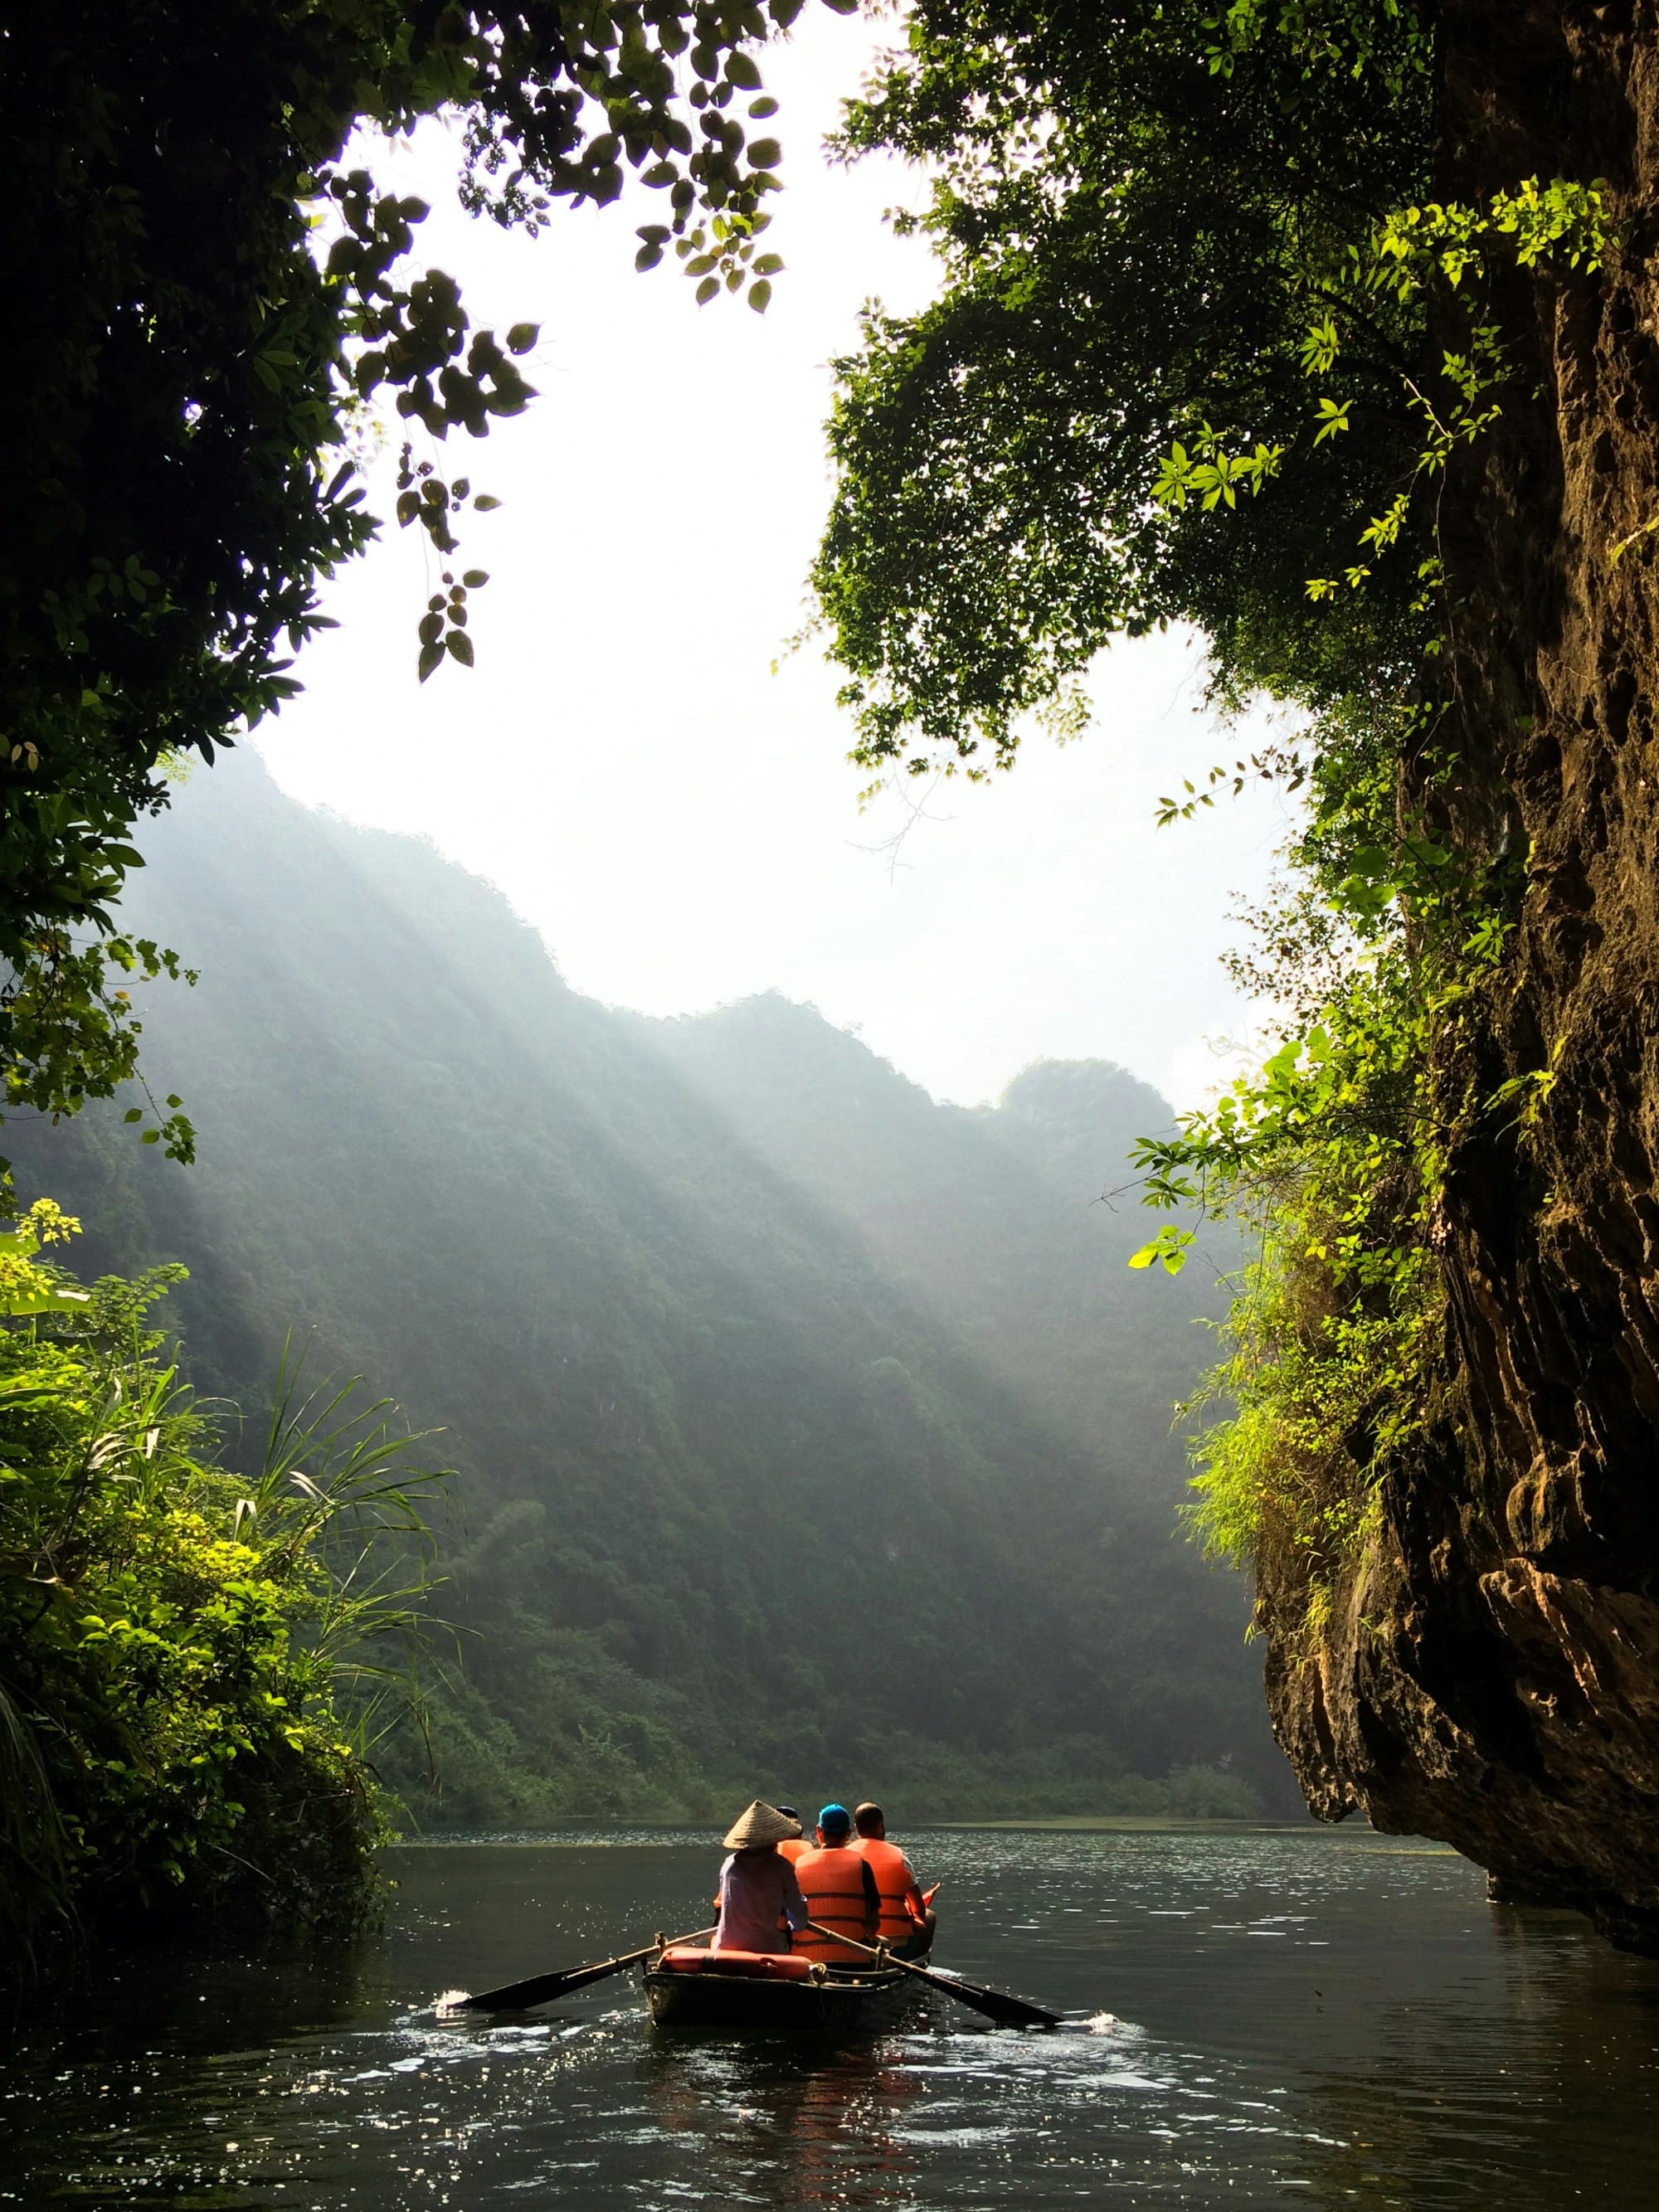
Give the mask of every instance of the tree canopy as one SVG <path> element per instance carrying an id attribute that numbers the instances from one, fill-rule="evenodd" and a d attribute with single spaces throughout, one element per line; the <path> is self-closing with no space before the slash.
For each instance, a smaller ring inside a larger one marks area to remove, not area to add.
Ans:
<path id="1" fill-rule="evenodd" d="M 1224 697 L 1260 687 L 1323 704 L 1356 685 L 1401 680 L 1425 636 L 1413 562 L 1401 560 L 1334 609 L 1309 597 L 1308 580 L 1352 563 L 1370 502 L 1408 477 L 1421 434 L 1404 380 L 1422 369 L 1423 301 L 1354 281 L 1376 221 L 1427 187 L 1431 97 L 1416 11 L 1392 4 L 1290 11 L 1324 20 L 1325 38 L 1267 35 L 1249 8 L 1218 15 L 1212 0 L 1116 0 L 1099 7 L 986 0 L 919 0 L 908 33 L 847 122 L 848 151 L 884 147 L 933 166 L 936 180 L 921 223 L 945 264 L 943 296 L 916 317 L 870 314 L 863 352 L 844 362 L 830 434 L 839 483 L 815 579 L 866 765 L 1007 763 L 1023 714 L 1045 705 L 1076 720 L 1075 682 L 1108 638 L 1181 619 L 1205 630 Z"/>
<path id="2" fill-rule="evenodd" d="M 672 244 L 707 298 L 724 284 L 763 308 L 775 258 L 757 250 L 781 156 L 753 50 L 799 15 L 805 0 L 530 0 L 509 6 L 421 0 L 231 0 L 205 14 L 165 0 L 91 0 L 82 7 L 13 13 L 0 39 L 10 337 L 0 410 L 7 520 L 0 550 L 0 1057 L 8 1104 L 56 1113 L 108 1092 L 137 1066 L 137 1026 L 112 968 L 158 972 L 161 949 L 120 937 L 111 909 L 138 854 L 135 826 L 167 803 L 169 760 L 213 754 L 294 692 L 293 657 L 322 623 L 317 586 L 375 534 L 360 469 L 376 409 L 390 404 L 406 436 L 396 518 L 455 556 L 462 516 L 495 501 L 441 461 L 451 430 L 482 437 L 532 397 L 519 364 L 536 331 L 474 329 L 451 275 L 409 262 L 423 206 L 377 189 L 357 126 L 397 133 L 439 112 L 465 118 L 466 204 L 504 222 L 539 230 L 557 204 L 615 201 L 630 173 L 663 197 L 662 222 L 641 226 L 636 260 L 651 267 Z M 420 619 L 421 673 L 471 659 L 467 596 L 484 578 L 456 563 Z M 187 1157 L 192 1133 L 173 1102 L 141 1113 L 149 1137 Z"/>
<path id="3" fill-rule="evenodd" d="M 1258 772 L 1307 793 L 1284 889 L 1237 965 L 1251 992 L 1278 1001 L 1276 1050 L 1215 1107 L 1141 1150 L 1150 1202 L 1242 1212 L 1262 1232 L 1213 1382 L 1229 1413 L 1200 1443 L 1201 1520 L 1216 1547 L 1261 1565 L 1264 1546 L 1315 1616 L 1372 1522 L 1380 1480 L 1419 1437 L 1442 1367 L 1448 1160 L 1472 1133 L 1523 1129 L 1550 1091 L 1553 1065 L 1497 1069 L 1469 1048 L 1479 1006 L 1510 990 L 1528 842 L 1497 763 L 1505 732 L 1531 727 L 1515 670 L 1491 678 L 1515 623 L 1481 565 L 1496 517 L 1527 516 L 1527 542 L 1549 544 L 1549 441 L 1525 443 L 1559 303 L 1621 251 L 1601 180 L 1514 171 L 1558 142 L 1505 135 L 1502 94 L 1478 91 L 1449 138 L 1444 124 L 1451 34 L 1472 86 L 1500 70 L 1501 11 L 1449 10 L 1421 0 L 915 0 L 908 35 L 848 118 L 847 150 L 888 148 L 933 167 L 922 227 L 942 257 L 943 295 L 915 317 L 869 313 L 861 352 L 842 362 L 830 434 L 838 486 L 815 573 L 819 605 L 868 770 L 981 775 L 1010 763 L 1034 710 L 1080 728 L 1087 665 L 1112 636 L 1183 621 L 1207 640 L 1213 699 L 1232 710 L 1264 694 L 1298 711 L 1289 734 L 1164 802 L 1170 819 Z M 1135 1257 L 1178 1271 L 1194 1233 L 1172 1219 Z M 1640 529 L 1608 547 L 1613 565 L 1644 537 Z"/>

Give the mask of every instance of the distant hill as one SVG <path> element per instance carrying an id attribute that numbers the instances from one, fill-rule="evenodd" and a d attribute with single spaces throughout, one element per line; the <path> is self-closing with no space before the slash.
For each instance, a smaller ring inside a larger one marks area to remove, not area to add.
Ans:
<path id="1" fill-rule="evenodd" d="M 313 1332 L 317 1359 L 394 1395 L 459 1468 L 444 1607 L 465 1629 L 465 1665 L 434 1711 L 441 1794 L 420 1802 L 424 1819 L 521 1824 L 573 1813 L 689 1814 L 744 1793 L 879 1792 L 910 1818 L 995 1799 L 1012 1810 L 1224 1805 L 1244 1786 L 1285 1798 L 1236 1583 L 1205 1567 L 1171 1533 L 1182 1476 L 1168 1408 L 1202 1359 L 1186 1284 L 1148 1283 L 1121 1266 L 1142 1224 L 1090 1200 L 1120 1175 L 1127 1139 L 1168 1110 L 1123 1071 L 1095 1065 L 1031 1069 L 989 1113 L 943 1108 L 811 1011 L 767 999 L 695 1021 L 654 1024 L 574 994 L 500 895 L 416 841 L 353 829 L 288 800 L 248 754 L 196 778 L 153 835 L 127 919 L 182 950 L 202 982 L 150 992 L 143 1013 L 151 1082 L 182 1092 L 202 1134 L 199 1165 L 185 1171 L 134 1146 L 114 1110 L 8 1134 L 25 1188 L 49 1191 L 88 1221 L 82 1272 L 184 1259 L 192 1275 L 170 1302 L 198 1386 L 255 1410 L 266 1401 L 284 1334 Z M 406 1746 L 389 1766 L 413 1793 L 420 1765 Z"/>
<path id="2" fill-rule="evenodd" d="M 1133 1194 L 1109 1196 L 1130 1180 L 1133 1142 L 1171 1126 L 1170 1109 L 1152 1088 L 1110 1062 L 1039 1063 L 1018 1077 L 994 1109 L 945 1107 L 811 1010 L 769 995 L 705 1016 L 652 1025 L 677 1065 L 756 1150 L 836 1214 L 876 1263 L 921 1297 L 1040 1418 L 1086 1452 L 1133 1511 L 1153 1510 L 1165 1535 L 1182 1482 L 1183 1453 L 1169 1435 L 1172 1402 L 1188 1390 L 1206 1350 L 1197 1321 L 1221 1304 L 1204 1297 L 1199 1269 L 1181 1282 L 1129 1272 L 1127 1260 L 1152 1231 Z"/>

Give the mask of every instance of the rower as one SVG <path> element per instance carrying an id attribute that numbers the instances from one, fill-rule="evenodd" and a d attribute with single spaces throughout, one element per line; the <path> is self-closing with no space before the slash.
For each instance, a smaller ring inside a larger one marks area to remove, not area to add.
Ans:
<path id="1" fill-rule="evenodd" d="M 781 1837 L 775 1847 L 777 1856 L 793 1865 L 801 1854 L 811 1847 L 802 1838 L 799 1817 L 796 1808 L 779 1803 L 773 1809 L 786 1821 L 793 1824 L 793 1833 Z M 718 1891 L 712 1901 L 717 1913 L 721 1904 Z M 781 1917 L 779 1925 L 781 1931 L 787 1932 L 789 1923 Z"/>
<path id="2" fill-rule="evenodd" d="M 815 1846 L 798 1857 L 794 1869 L 811 1919 L 836 1933 L 867 1944 L 874 1942 L 880 1921 L 880 1896 L 874 1873 L 860 1853 L 853 1847 L 853 1818 L 843 1806 L 833 1802 L 822 1808 L 817 1826 Z M 814 1960 L 849 1964 L 864 1962 L 865 1954 L 842 1943 L 809 1931 L 796 1937 L 794 1950 Z"/>
<path id="3" fill-rule="evenodd" d="M 854 1821 L 857 1834 L 853 1847 L 865 1860 L 875 1875 L 880 1900 L 879 1937 L 900 1955 L 924 1953 L 932 1948 L 937 1917 L 925 1898 L 905 1853 L 886 1839 L 884 1818 L 881 1807 L 868 1800 L 855 1808 Z"/>
<path id="4" fill-rule="evenodd" d="M 720 1918 L 710 1948 L 777 1954 L 789 1951 L 791 1932 L 804 1929 L 808 1908 L 793 1867 L 776 1851 L 778 1843 L 800 1837 L 800 1821 L 763 1801 L 753 1801 L 723 1839 L 730 1855 L 721 1867 L 719 1894 Z"/>

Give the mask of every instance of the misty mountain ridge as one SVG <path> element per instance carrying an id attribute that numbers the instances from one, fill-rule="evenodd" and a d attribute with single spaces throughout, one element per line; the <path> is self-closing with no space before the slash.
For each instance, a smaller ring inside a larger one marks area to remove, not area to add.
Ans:
<path id="1" fill-rule="evenodd" d="M 456 1465 L 442 1609 L 465 1629 L 464 1665 L 434 1702 L 441 1793 L 417 1804 L 426 1820 L 520 1824 L 574 1814 L 701 1814 L 732 1793 L 879 1792 L 898 1814 L 1168 1806 L 1170 1773 L 1220 1768 L 1284 1798 L 1236 1581 L 1206 1566 L 1173 1533 L 1185 1473 L 1169 1414 L 1205 1357 L 1190 1287 L 1127 1273 L 1143 1223 L 1101 1202 L 1133 1137 L 1169 1122 L 1158 1094 L 1109 1063 L 1040 1063 L 991 1108 L 945 1107 L 814 1012 L 772 995 L 667 1022 L 606 1008 L 574 991 L 503 896 L 420 842 L 307 811 L 244 753 L 192 781 L 157 826 L 125 922 L 178 948 L 203 980 L 146 994 L 146 1066 L 152 1086 L 181 1091 L 200 1133 L 198 1165 L 185 1171 L 133 1143 L 115 1101 L 58 1128 L 9 1127 L 22 1190 L 48 1192 L 86 1220 L 82 1273 L 183 1259 L 192 1273 L 164 1309 L 202 1391 L 263 1407 L 286 1334 L 312 1334 L 318 1366 L 366 1373 Z M 406 1747 L 388 1769 L 416 1793 L 420 1764 Z M 1199 1780 L 1182 1802 L 1221 1803 L 1231 1784 Z"/>

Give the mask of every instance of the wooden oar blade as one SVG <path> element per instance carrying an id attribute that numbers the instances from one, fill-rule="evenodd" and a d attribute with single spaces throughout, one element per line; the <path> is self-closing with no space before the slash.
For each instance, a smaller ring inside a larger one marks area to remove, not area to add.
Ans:
<path id="1" fill-rule="evenodd" d="M 498 2011 L 521 2010 L 548 2003 L 623 1970 L 623 1966 L 631 1961 L 615 1960 L 584 1968 L 547 1973 L 457 2000 L 453 2009 L 464 2011 Z"/>
<path id="2" fill-rule="evenodd" d="M 1062 2016 L 1014 1995 L 963 1982 L 955 1977 L 935 1972 L 931 1978 L 967 2004 L 1000 2024 L 1016 2027 L 1053 2028 L 1061 2024 Z"/>
<path id="3" fill-rule="evenodd" d="M 504 2011 L 526 2009 L 551 2002 L 643 1961 L 662 1948 L 699 1942 L 714 1935 L 714 1929 L 707 1928 L 671 1939 L 659 1934 L 654 1942 L 628 1954 L 578 1968 L 550 1972 L 455 2000 L 449 2008 L 457 2011 Z"/>
<path id="4" fill-rule="evenodd" d="M 970 1984 L 862 1942 L 810 1920 L 807 1924 L 813 1933 L 915 1977 L 1001 2024 L 1013 2027 L 1052 2028 L 1061 2024 L 1062 2016 L 1007 1993 Z"/>

